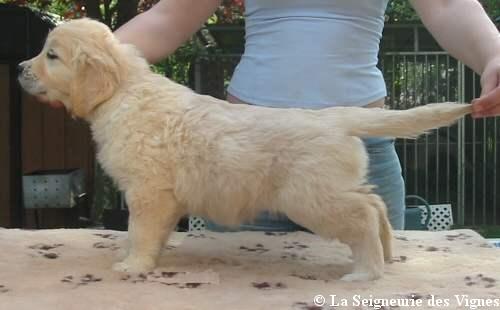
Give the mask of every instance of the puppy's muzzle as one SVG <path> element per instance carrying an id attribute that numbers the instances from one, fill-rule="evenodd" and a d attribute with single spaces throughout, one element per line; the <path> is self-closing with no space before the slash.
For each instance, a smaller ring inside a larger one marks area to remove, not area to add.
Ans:
<path id="1" fill-rule="evenodd" d="M 45 93 L 46 91 L 44 87 L 33 73 L 31 69 L 31 62 L 28 61 L 24 61 L 17 66 L 17 74 L 18 80 L 23 89 L 29 93 L 33 95 L 40 95 Z"/>

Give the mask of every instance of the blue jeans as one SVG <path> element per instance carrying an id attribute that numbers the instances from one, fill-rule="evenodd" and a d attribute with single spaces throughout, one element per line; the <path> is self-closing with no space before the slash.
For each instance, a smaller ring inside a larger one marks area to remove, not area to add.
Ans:
<path id="1" fill-rule="evenodd" d="M 374 191 L 381 196 L 387 206 L 388 210 L 389 219 L 394 229 L 400 230 L 404 229 L 405 200 L 405 188 L 402 176 L 400 163 L 394 145 L 394 140 L 387 138 L 367 138 L 363 140 L 368 154 L 369 160 L 368 183 L 376 186 Z M 236 231 L 241 230 L 264 231 L 290 231 L 305 230 L 304 228 L 289 220 L 285 215 L 263 212 L 251 223 L 245 223 L 236 229 L 220 226 L 210 221 L 206 221 L 206 229 L 214 231 Z"/>

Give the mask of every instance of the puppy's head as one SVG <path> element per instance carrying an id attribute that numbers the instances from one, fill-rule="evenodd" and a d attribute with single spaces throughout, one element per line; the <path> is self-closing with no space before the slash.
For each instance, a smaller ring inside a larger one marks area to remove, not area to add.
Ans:
<path id="1" fill-rule="evenodd" d="M 19 74 L 18 78 L 22 87 L 29 93 L 33 95 L 42 96 L 51 101 L 61 101 L 69 112 L 75 116 L 85 118 L 99 105 L 111 97 L 125 77 L 126 71 L 125 59 L 121 46 L 108 27 L 101 23 L 88 19 L 81 19 L 68 22 L 56 27 L 48 36 L 44 47 L 40 54 L 35 57 L 20 64 L 18 68 Z"/>

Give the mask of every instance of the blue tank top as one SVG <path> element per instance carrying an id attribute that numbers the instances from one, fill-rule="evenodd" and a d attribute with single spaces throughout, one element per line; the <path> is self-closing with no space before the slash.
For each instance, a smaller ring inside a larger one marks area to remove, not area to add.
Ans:
<path id="1" fill-rule="evenodd" d="M 379 45 L 384 24 L 384 15 L 388 0 L 245 0 L 246 35 L 245 52 L 236 68 L 228 89 L 232 95 L 248 103 L 273 107 L 291 107 L 316 109 L 334 106 L 362 106 L 380 99 L 386 96 L 386 88 L 382 74 L 377 67 Z"/>

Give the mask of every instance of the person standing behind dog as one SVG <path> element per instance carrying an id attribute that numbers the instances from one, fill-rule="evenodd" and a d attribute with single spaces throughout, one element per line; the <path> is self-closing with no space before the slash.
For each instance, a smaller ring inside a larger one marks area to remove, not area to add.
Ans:
<path id="1" fill-rule="evenodd" d="M 228 101 L 232 102 L 280 108 L 296 108 L 319 109 L 335 106 L 346 106 L 383 107 L 386 94 L 386 87 L 382 74 L 377 68 L 379 45 L 384 24 L 384 16 L 388 0 L 245 0 L 246 32 L 245 52 L 235 71 L 228 89 Z M 474 117 L 500 115 L 500 35 L 477 0 L 409 0 L 425 25 L 447 51 L 480 74 L 483 91 L 481 97 L 473 101 Z M 151 63 L 161 60 L 173 52 L 201 27 L 220 5 L 221 0 L 162 0 L 152 8 L 137 16 L 114 32 L 121 42 L 134 44 Z M 399 160 L 392 139 L 382 138 L 364 139 L 369 156 L 369 183 L 373 184 L 387 205 L 391 223 L 395 229 L 404 229 L 404 184 Z M 263 213 L 253 224 L 243 225 L 242 229 L 265 230 L 294 230 L 300 227 L 281 217 Z M 210 224 L 215 229 L 219 228 Z"/>
<path id="2" fill-rule="evenodd" d="M 386 88 L 382 74 L 377 68 L 379 44 L 383 29 L 385 10 L 389 0 L 245 0 L 245 24 L 246 36 L 245 51 L 228 87 L 228 101 L 232 102 L 280 108 L 297 108 L 318 109 L 336 106 L 384 107 Z M 474 102 L 474 115 L 478 117 L 500 114 L 500 35 L 477 0 L 412 0 L 411 3 L 428 29 L 448 52 L 482 75 L 483 95 Z M 210 17 L 220 4 L 221 0 L 162 0 L 150 10 L 136 17 L 114 32 L 121 41 L 136 45 L 150 62 L 158 61 L 172 53 L 192 35 Z M 369 183 L 376 185 L 376 191 L 383 199 L 387 205 L 391 223 L 395 229 L 404 229 L 404 184 L 399 160 L 395 151 L 393 140 L 385 138 L 364 139 L 369 156 Z M 273 230 L 292 230 L 299 228 L 283 217 L 263 213 L 253 224 L 243 225 L 242 229 Z"/>

